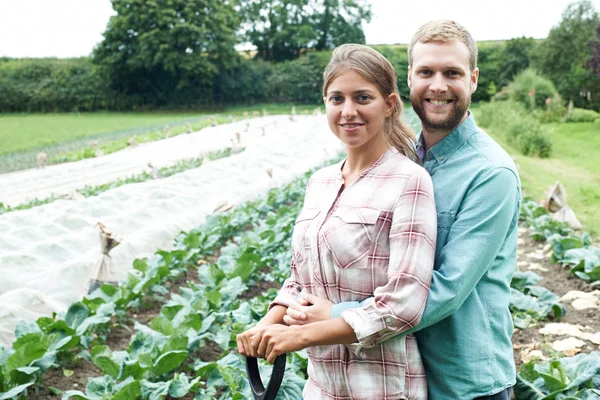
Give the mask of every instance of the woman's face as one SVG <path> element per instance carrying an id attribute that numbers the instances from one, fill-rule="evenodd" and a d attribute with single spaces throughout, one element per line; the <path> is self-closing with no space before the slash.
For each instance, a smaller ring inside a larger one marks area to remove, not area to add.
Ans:
<path id="1" fill-rule="evenodd" d="M 397 99 L 393 94 L 386 98 L 381 94 L 378 88 L 355 71 L 350 70 L 343 73 L 331 82 L 324 98 L 328 123 L 331 130 L 348 148 L 359 148 L 367 146 L 375 141 L 384 140 L 383 129 L 385 119 L 391 115 Z"/>

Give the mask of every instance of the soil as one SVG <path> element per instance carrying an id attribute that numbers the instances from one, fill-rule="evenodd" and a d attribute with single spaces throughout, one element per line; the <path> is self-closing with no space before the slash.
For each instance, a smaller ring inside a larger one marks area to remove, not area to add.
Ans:
<path id="1" fill-rule="evenodd" d="M 527 256 L 533 252 L 540 251 L 547 254 L 552 250 L 544 249 L 545 243 L 536 242 L 529 237 L 530 232 L 526 231 L 519 235 L 522 240 L 519 246 L 519 254 L 516 261 L 521 262 L 536 263 L 547 269 L 547 272 L 538 270 L 531 270 L 544 278 L 536 285 L 544 287 L 561 297 L 570 291 L 576 290 L 586 292 L 590 292 L 599 287 L 594 287 L 572 274 L 568 268 L 561 265 L 551 263 L 549 257 L 538 259 Z M 516 329 L 513 335 L 513 344 L 515 348 L 515 362 L 518 370 L 522 363 L 520 346 L 528 345 L 535 342 L 544 355 L 548 357 L 552 355 L 547 347 L 552 342 L 570 337 L 563 335 L 545 335 L 539 332 L 540 328 L 544 327 L 547 323 L 558 322 L 588 327 L 591 333 L 600 332 L 600 310 L 591 308 L 583 310 L 577 310 L 572 307 L 571 302 L 561 302 L 567 309 L 566 315 L 559 321 L 553 320 L 539 322 L 536 326 L 522 330 Z M 600 350 L 599 346 L 589 341 L 581 339 L 585 344 L 581 350 L 582 354 Z M 528 266 L 520 266 L 519 268 L 522 272 L 529 270 Z"/>

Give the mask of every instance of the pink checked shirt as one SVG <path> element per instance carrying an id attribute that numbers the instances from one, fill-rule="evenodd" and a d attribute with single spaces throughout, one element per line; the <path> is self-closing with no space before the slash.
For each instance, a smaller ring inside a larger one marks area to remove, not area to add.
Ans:
<path id="1" fill-rule="evenodd" d="M 319 170 L 310 178 L 306 191 L 304 206 L 297 219 L 293 235 L 293 253 L 290 277 L 273 303 L 286 306 L 289 298 L 296 298 L 303 290 L 336 303 L 347 301 L 360 301 L 372 296 L 362 307 L 344 311 L 341 316 L 354 330 L 358 339 L 356 344 L 309 347 L 309 378 L 303 393 L 304 399 L 354 399 L 427 399 L 426 377 L 414 336 L 396 336 L 418 324 L 425 306 L 434 262 L 436 235 L 436 212 L 431 179 L 427 171 L 391 148 L 342 192 L 341 163 Z"/>

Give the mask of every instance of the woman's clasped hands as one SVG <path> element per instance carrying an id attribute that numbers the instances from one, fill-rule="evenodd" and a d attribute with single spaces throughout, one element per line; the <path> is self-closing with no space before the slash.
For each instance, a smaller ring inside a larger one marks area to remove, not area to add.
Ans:
<path id="1" fill-rule="evenodd" d="M 331 319 L 331 308 L 333 303 L 328 300 L 304 293 L 298 301 L 291 301 L 280 319 L 284 324 L 276 322 L 269 318 L 265 318 L 254 327 L 242 333 L 237 336 L 238 353 L 246 357 L 265 358 L 271 365 L 279 355 L 300 350 L 310 346 L 310 329 L 306 329 L 310 323 Z"/>

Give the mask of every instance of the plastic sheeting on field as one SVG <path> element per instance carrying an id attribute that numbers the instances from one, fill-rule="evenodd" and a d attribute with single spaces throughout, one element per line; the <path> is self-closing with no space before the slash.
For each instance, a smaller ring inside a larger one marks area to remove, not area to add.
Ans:
<path id="1" fill-rule="evenodd" d="M 165 140 L 142 144 L 100 157 L 87 159 L 67 164 L 50 165 L 42 169 L 33 169 L 5 174 L 0 174 L 0 202 L 10 206 L 14 206 L 36 198 L 40 199 L 49 197 L 50 195 L 67 196 L 77 189 L 82 189 L 85 185 L 96 186 L 147 171 L 149 162 L 155 168 L 171 165 L 180 159 L 201 158 L 206 153 L 232 146 L 232 141 L 238 142 L 236 133 L 239 133 L 241 147 L 251 145 L 262 137 L 263 131 L 270 134 L 275 133 L 277 124 L 284 124 L 288 117 L 278 116 L 279 117 L 260 118 L 207 128 L 191 134 L 184 134 Z"/>
<path id="2" fill-rule="evenodd" d="M 169 249 L 177 233 L 198 227 L 214 209 L 223 204 L 236 204 L 266 193 L 270 187 L 288 182 L 295 177 L 333 157 L 342 149 L 340 143 L 329 130 L 324 116 L 302 116 L 291 122 L 285 117 L 270 117 L 261 119 L 277 121 L 276 128 L 269 129 L 247 142 L 245 151 L 166 178 L 122 186 L 103 193 L 98 196 L 74 200 L 61 200 L 27 210 L 8 212 L 0 217 L 0 344 L 11 344 L 15 325 L 24 318 L 31 319 L 56 311 L 64 312 L 70 304 L 81 299 L 87 289 L 86 284 L 101 254 L 98 244 L 97 222 L 101 222 L 123 241 L 110 254 L 119 279 L 123 279 L 131 269 L 133 259 L 153 254 L 158 248 Z M 215 141 L 226 135 L 234 135 L 239 127 L 225 125 L 214 131 Z M 198 153 L 205 151 L 200 144 L 213 142 L 208 138 L 193 149 L 181 148 L 182 153 L 188 151 Z M 144 150 L 140 148 L 127 150 L 127 158 L 138 159 L 137 150 Z M 113 165 L 105 164 L 94 169 L 98 175 L 104 168 L 111 169 Z M 27 179 L 35 179 L 34 171 L 26 171 Z M 147 156 L 140 151 L 141 163 L 146 164 Z M 58 165 L 68 171 L 73 171 L 73 165 Z M 178 137 L 162 141 L 163 148 L 167 148 L 167 142 Z M 43 177 L 47 170 L 39 171 Z"/>

